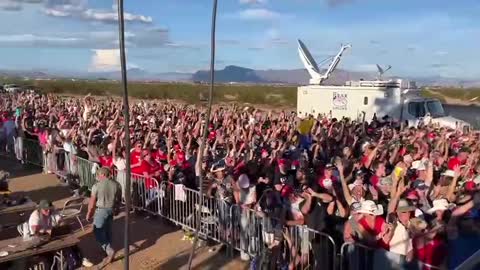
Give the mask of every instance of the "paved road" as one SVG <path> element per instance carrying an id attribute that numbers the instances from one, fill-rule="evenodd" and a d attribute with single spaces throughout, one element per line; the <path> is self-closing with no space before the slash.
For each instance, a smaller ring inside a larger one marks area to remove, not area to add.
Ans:
<path id="1" fill-rule="evenodd" d="M 444 104 L 444 107 L 447 113 L 454 117 L 465 121 L 473 125 L 476 129 L 480 129 L 480 106 L 476 106 L 472 105 L 472 106 L 450 105 Z"/>

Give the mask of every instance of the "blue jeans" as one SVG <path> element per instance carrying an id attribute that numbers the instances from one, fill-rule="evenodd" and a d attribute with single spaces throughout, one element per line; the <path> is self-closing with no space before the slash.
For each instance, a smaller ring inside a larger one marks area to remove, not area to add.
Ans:
<path id="1" fill-rule="evenodd" d="M 101 246 L 104 251 L 105 251 L 109 257 L 115 253 L 111 246 L 112 240 L 113 213 L 113 210 L 109 208 L 97 208 L 95 212 L 93 220 L 94 230 L 94 234 L 97 241 Z"/>

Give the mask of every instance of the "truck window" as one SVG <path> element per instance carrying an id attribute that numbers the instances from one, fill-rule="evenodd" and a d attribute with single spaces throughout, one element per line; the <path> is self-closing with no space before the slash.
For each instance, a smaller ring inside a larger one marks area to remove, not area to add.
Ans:
<path id="1" fill-rule="evenodd" d="M 408 105 L 408 113 L 413 116 L 418 118 L 419 117 L 424 117 L 425 115 L 425 110 L 424 103 L 422 102 L 410 102 Z"/>
<path id="2" fill-rule="evenodd" d="M 428 111 L 432 117 L 442 117 L 446 115 L 442 105 L 439 101 L 435 100 L 436 101 L 427 101 L 426 103 Z"/>
<path id="3" fill-rule="evenodd" d="M 364 97 L 364 105 L 368 105 L 368 97 Z"/>

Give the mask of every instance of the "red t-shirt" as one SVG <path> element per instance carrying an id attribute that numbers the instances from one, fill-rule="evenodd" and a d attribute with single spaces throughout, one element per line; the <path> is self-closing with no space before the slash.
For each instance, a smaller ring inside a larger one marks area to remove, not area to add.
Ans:
<path id="1" fill-rule="evenodd" d="M 153 159 L 158 162 L 165 161 L 167 160 L 167 154 L 162 151 L 159 150 L 154 152 L 150 155 L 152 155 L 152 159 Z"/>
<path id="2" fill-rule="evenodd" d="M 370 178 L 370 184 L 374 186 L 376 188 L 379 184 L 380 178 L 376 175 L 372 175 Z"/>
<path id="3" fill-rule="evenodd" d="M 140 159 L 141 153 L 140 151 L 132 151 L 130 154 L 130 156 L 131 164 L 135 164 L 138 163 L 139 159 Z"/>
<path id="4" fill-rule="evenodd" d="M 365 168 L 369 159 L 369 156 L 367 155 L 363 155 L 365 156 L 362 156 L 361 161 L 361 163 Z"/>
<path id="5" fill-rule="evenodd" d="M 455 170 L 455 168 L 461 165 L 462 165 L 460 160 L 456 157 L 451 158 L 448 162 L 448 169 L 453 170 Z"/>
<path id="6" fill-rule="evenodd" d="M 101 167 L 107 167 L 109 168 L 113 166 L 113 160 L 111 156 L 101 156 L 100 155 L 99 160 Z"/>
<path id="7" fill-rule="evenodd" d="M 177 165 L 183 170 L 186 170 L 190 168 L 191 166 L 189 162 L 187 161 L 183 161 L 185 162 L 179 163 L 177 161 Z"/>
<path id="8" fill-rule="evenodd" d="M 376 236 L 380 234 L 382 231 L 382 227 L 384 226 L 385 222 L 384 218 L 380 216 L 376 216 L 374 226 L 373 228 L 370 228 L 365 218 L 366 217 L 364 217 L 358 221 L 359 225 L 363 227 L 364 230 L 372 235 Z M 376 248 L 382 248 L 386 250 L 389 250 L 389 244 L 384 242 L 383 239 L 381 239 L 377 241 L 375 249 Z"/>
<path id="9" fill-rule="evenodd" d="M 447 248 L 444 242 L 440 238 L 436 236 L 432 241 L 420 248 L 416 248 L 414 240 L 414 250 L 416 257 L 420 261 L 428 264 L 434 266 L 440 266 L 448 255 Z M 422 270 L 430 270 L 430 267 L 424 266 Z"/>
<path id="10" fill-rule="evenodd" d="M 144 159 L 139 167 L 132 168 L 132 170 L 131 170 L 133 174 L 143 175 L 145 173 L 150 173 L 151 167 L 149 163 L 146 161 Z"/>
<path id="11" fill-rule="evenodd" d="M 150 165 L 150 169 L 149 174 L 153 175 L 154 174 L 159 173 L 163 173 L 164 171 L 163 166 L 159 163 L 156 161 L 154 161 L 149 164 Z"/>

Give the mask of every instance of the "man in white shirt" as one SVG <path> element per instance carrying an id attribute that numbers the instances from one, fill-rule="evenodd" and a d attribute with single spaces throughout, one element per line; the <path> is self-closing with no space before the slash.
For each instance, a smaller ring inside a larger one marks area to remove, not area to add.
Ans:
<path id="1" fill-rule="evenodd" d="M 45 200 L 41 200 L 38 205 L 38 209 L 32 212 L 27 223 L 23 227 L 23 234 L 24 238 L 28 238 L 35 235 L 50 235 L 53 227 L 57 225 L 59 221 L 59 216 L 54 214 L 54 211 L 51 202 Z"/>
<path id="2" fill-rule="evenodd" d="M 394 226 L 394 230 L 393 235 L 389 243 L 390 249 L 389 259 L 393 262 L 403 265 L 408 262 L 413 258 L 413 251 L 412 240 L 409 234 L 408 229 L 410 221 L 416 208 L 412 205 L 405 199 L 400 199 L 397 206 L 396 211 L 397 220 L 391 220 L 394 218 L 387 218 L 387 222 L 391 222 Z"/>

